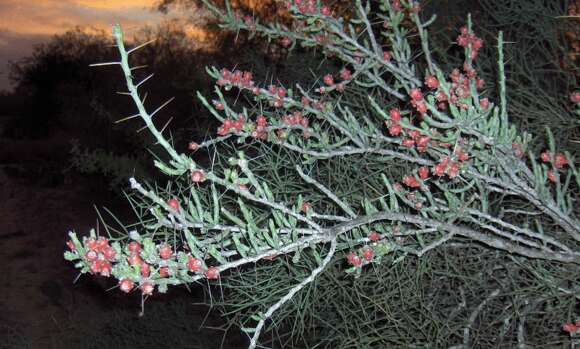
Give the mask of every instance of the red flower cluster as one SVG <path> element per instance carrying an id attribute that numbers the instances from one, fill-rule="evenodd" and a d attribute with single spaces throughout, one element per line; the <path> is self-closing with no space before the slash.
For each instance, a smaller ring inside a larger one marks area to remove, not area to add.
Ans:
<path id="1" fill-rule="evenodd" d="M 231 132 L 241 132 L 245 119 L 243 115 L 240 115 L 237 120 L 228 119 L 224 120 L 224 121 L 222 125 L 218 127 L 217 134 L 221 136 L 223 136 Z"/>
<path id="2" fill-rule="evenodd" d="M 452 161 L 447 155 L 441 159 L 439 163 L 432 168 L 432 173 L 440 177 L 446 174 L 452 178 L 457 176 L 459 172 L 459 163 L 456 161 Z"/>
<path id="3" fill-rule="evenodd" d="M 347 262 L 351 265 L 355 266 L 356 267 L 360 267 L 362 264 L 362 259 L 354 252 L 350 252 L 347 256 Z"/>
<path id="4" fill-rule="evenodd" d="M 469 32 L 468 28 L 464 26 L 460 28 L 460 34 L 457 39 L 457 44 L 463 47 L 469 46 L 472 49 L 471 54 L 471 59 L 476 59 L 478 50 L 482 48 L 484 42 L 474 34 Z"/>
<path id="5" fill-rule="evenodd" d="M 580 330 L 580 321 L 576 321 L 573 323 L 567 323 L 562 326 L 562 330 L 569 333 L 570 335 L 574 334 Z"/>
<path id="6" fill-rule="evenodd" d="M 412 131 L 406 132 L 408 137 L 402 140 L 402 145 L 407 147 L 411 147 L 416 146 L 419 152 L 424 152 L 432 139 L 429 136 L 421 134 L 418 130 L 410 130 Z"/>
<path id="7" fill-rule="evenodd" d="M 231 85 L 236 86 L 240 88 L 252 88 L 254 85 L 254 81 L 252 80 L 253 74 L 248 71 L 244 71 L 236 70 L 232 72 L 225 68 L 220 71 L 220 78 L 217 80 L 216 84 L 220 86 Z"/>
<path id="8" fill-rule="evenodd" d="M 268 123 L 266 117 L 262 115 L 259 115 L 256 120 L 256 124 L 252 124 L 252 128 L 251 137 L 258 139 L 266 140 L 267 138 L 267 132 L 266 128 Z"/>
<path id="9" fill-rule="evenodd" d="M 380 240 L 381 236 L 382 235 L 375 231 L 371 231 L 368 235 L 369 240 L 374 242 Z"/>
<path id="10" fill-rule="evenodd" d="M 427 107 L 425 103 L 423 94 L 419 88 L 413 88 L 409 93 L 409 94 L 411 98 L 411 103 L 416 110 L 421 114 L 423 114 L 427 112 Z"/>
<path id="11" fill-rule="evenodd" d="M 84 257 L 90 264 L 90 274 L 100 274 L 103 276 L 109 276 L 112 269 L 111 262 L 116 261 L 116 252 L 109 244 L 108 240 L 102 236 L 97 239 L 84 237 L 83 244 L 86 252 Z M 71 251 L 75 251 L 72 241 L 66 242 Z"/>
<path id="12" fill-rule="evenodd" d="M 550 152 L 546 151 L 540 155 L 542 162 L 546 162 L 551 163 L 554 169 L 561 169 L 569 164 L 568 160 L 564 154 L 558 152 L 555 156 Z M 548 169 L 547 174 L 548 180 L 552 182 L 557 182 L 557 175 L 553 169 Z"/>

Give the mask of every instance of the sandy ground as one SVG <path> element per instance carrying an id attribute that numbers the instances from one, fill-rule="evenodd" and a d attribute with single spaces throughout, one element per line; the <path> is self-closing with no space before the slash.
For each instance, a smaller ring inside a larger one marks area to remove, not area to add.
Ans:
<path id="1" fill-rule="evenodd" d="M 103 348 L 145 347 L 150 348 L 221 348 L 223 332 L 210 329 L 199 329 L 208 311 L 208 307 L 191 305 L 202 300 L 203 291 L 199 289 L 190 294 L 184 289 L 172 290 L 167 296 L 159 296 L 148 302 L 145 315 L 139 318 L 140 298 L 137 294 L 128 297 L 115 290 L 107 292 L 106 288 L 113 286 L 112 281 L 84 275 L 73 285 L 78 272 L 62 258 L 68 231 L 72 229 L 85 235 L 98 221 L 93 205 L 108 207 L 122 218 L 130 220 L 126 203 L 106 190 L 106 182 L 70 172 L 63 173 L 70 142 L 64 134 L 55 134 L 48 139 L 32 141 L 0 139 L 0 339 L 0 348 Z M 244 341 L 237 331 L 230 331 L 223 344 L 223 348 L 241 348 Z M 212 313 L 205 322 L 206 326 L 215 327 L 224 325 L 216 313 Z"/>

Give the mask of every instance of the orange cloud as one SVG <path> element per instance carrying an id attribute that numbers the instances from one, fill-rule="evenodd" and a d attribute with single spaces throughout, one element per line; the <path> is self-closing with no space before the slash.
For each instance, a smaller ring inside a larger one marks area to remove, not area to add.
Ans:
<path id="1" fill-rule="evenodd" d="M 112 24 L 119 23 L 127 28 L 157 24 L 161 19 L 162 15 L 151 10 L 156 0 L 36 0 L 32 1 L 10 0 L 2 0 L 0 4 L 0 16 L 2 20 L 0 28 L 19 34 L 29 35 L 43 34 L 47 35 L 61 33 L 78 26 L 91 27 L 108 30 Z"/>

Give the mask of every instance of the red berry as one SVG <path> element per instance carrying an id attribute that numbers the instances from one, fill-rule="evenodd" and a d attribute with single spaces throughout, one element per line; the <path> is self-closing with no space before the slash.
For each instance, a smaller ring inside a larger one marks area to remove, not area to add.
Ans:
<path id="1" fill-rule="evenodd" d="M 429 169 L 425 166 L 421 167 L 418 170 L 419 177 L 422 179 L 424 179 L 428 178 L 429 174 Z"/>
<path id="2" fill-rule="evenodd" d="M 334 83 L 333 76 L 330 74 L 328 74 L 324 76 L 323 80 L 326 85 L 330 86 L 334 85 Z"/>
<path id="3" fill-rule="evenodd" d="M 262 115 L 261 115 L 257 117 L 256 122 L 258 126 L 260 126 L 265 127 L 267 124 L 267 119 Z"/>
<path id="4" fill-rule="evenodd" d="M 97 250 L 97 243 L 96 239 L 92 238 L 88 238 L 87 240 L 85 237 L 85 247 L 90 250 Z"/>
<path id="5" fill-rule="evenodd" d="M 108 246 L 102 250 L 102 252 L 104 256 L 105 259 L 109 261 L 113 261 L 116 255 L 116 253 L 114 249 L 110 246 Z"/>
<path id="6" fill-rule="evenodd" d="M 352 73 L 347 69 L 345 68 L 340 71 L 340 76 L 342 80 L 348 80 L 352 77 Z"/>
<path id="7" fill-rule="evenodd" d="M 403 146 L 410 147 L 414 146 L 415 142 L 414 140 L 410 138 L 407 138 L 403 140 L 402 143 Z"/>
<path id="8" fill-rule="evenodd" d="M 457 176 L 459 172 L 459 163 L 454 161 L 453 161 L 449 167 L 447 174 L 452 178 Z"/>
<path id="9" fill-rule="evenodd" d="M 568 161 L 565 155 L 561 153 L 559 153 L 555 155 L 554 162 L 554 167 L 558 169 L 563 167 L 564 166 L 568 165 Z"/>
<path id="10" fill-rule="evenodd" d="M 178 211 L 179 211 L 180 207 L 178 200 L 174 198 L 167 200 L 167 203 L 173 210 Z"/>
<path id="11" fill-rule="evenodd" d="M 378 241 L 381 237 L 381 236 L 378 232 L 374 231 L 371 231 L 368 235 L 369 240 L 372 241 Z"/>
<path id="12" fill-rule="evenodd" d="M 567 323 L 562 326 L 563 331 L 567 332 L 570 334 L 575 334 L 580 328 L 580 321 L 576 321 L 575 323 Z"/>
<path id="13" fill-rule="evenodd" d="M 131 254 L 139 254 L 140 250 L 140 245 L 138 242 L 134 241 L 133 241 L 127 245 L 129 246 L 127 247 Z"/>
<path id="14" fill-rule="evenodd" d="M 128 293 L 132 290 L 134 285 L 132 281 L 128 279 L 122 279 L 121 281 L 120 279 L 119 286 L 122 292 Z"/>
<path id="15" fill-rule="evenodd" d="M 195 272 L 201 269 L 202 265 L 202 263 L 200 259 L 190 256 L 188 256 L 188 259 L 187 266 L 190 271 Z"/>
<path id="16" fill-rule="evenodd" d="M 358 267 L 362 265 L 362 261 L 360 257 L 354 252 L 350 252 L 347 256 L 347 259 L 348 263 L 356 267 Z"/>
<path id="17" fill-rule="evenodd" d="M 194 151 L 198 149 L 199 148 L 199 144 L 195 142 L 194 143 L 193 141 L 188 144 L 188 149 L 192 151 Z"/>
<path id="18" fill-rule="evenodd" d="M 550 169 L 548 171 L 547 169 L 547 174 L 548 180 L 552 182 L 556 182 L 557 180 L 557 178 L 554 172 Z"/>
<path id="19" fill-rule="evenodd" d="M 541 160 L 544 162 L 550 162 L 552 158 L 552 157 L 551 153 L 546 151 L 541 154 Z"/>
<path id="20" fill-rule="evenodd" d="M 421 186 L 421 184 L 414 176 L 406 175 L 404 177 L 402 182 L 406 185 L 413 188 L 417 188 Z"/>
<path id="21" fill-rule="evenodd" d="M 431 89 L 437 89 L 439 86 L 439 82 L 438 80 L 435 76 L 431 75 L 430 75 L 425 78 L 425 84 Z"/>
<path id="22" fill-rule="evenodd" d="M 367 261 L 371 261 L 374 256 L 374 252 L 372 248 L 370 247 L 366 247 L 363 251 L 362 255 Z"/>
<path id="23" fill-rule="evenodd" d="M 489 107 L 490 103 L 488 99 L 489 98 L 484 98 L 480 100 L 480 107 L 483 109 L 487 109 Z"/>
<path id="24" fill-rule="evenodd" d="M 145 263 L 142 263 L 140 267 L 140 271 L 143 277 L 148 278 L 150 275 L 151 268 L 149 264 Z"/>
<path id="25" fill-rule="evenodd" d="M 201 170 L 195 170 L 191 172 L 191 180 L 196 183 L 204 182 L 205 180 L 205 176 L 203 171 Z"/>
<path id="26" fill-rule="evenodd" d="M 219 269 L 213 266 L 211 267 L 210 267 L 206 270 L 205 275 L 207 279 L 217 279 L 219 276 Z"/>
<path id="27" fill-rule="evenodd" d="M 130 266 L 140 266 L 142 262 L 142 260 L 140 256 L 136 254 L 133 254 L 126 258 Z"/>
<path id="28" fill-rule="evenodd" d="M 383 59 L 386 61 L 390 61 L 392 59 L 392 55 L 390 51 L 384 51 L 383 54 Z"/>
<path id="29" fill-rule="evenodd" d="M 170 246 L 166 244 L 159 246 L 159 254 L 161 258 L 165 259 L 169 259 L 173 254 L 173 252 Z"/>
<path id="30" fill-rule="evenodd" d="M 143 295 L 152 295 L 152 294 L 154 290 L 154 285 L 149 282 L 144 282 L 146 283 L 141 284 L 140 288 L 142 292 Z"/>
<path id="31" fill-rule="evenodd" d="M 401 120 L 401 116 L 400 111 L 398 108 L 393 108 L 389 110 L 389 115 L 392 121 L 394 122 L 398 122 Z"/>
<path id="32" fill-rule="evenodd" d="M 409 94 L 412 99 L 416 101 L 420 101 L 423 99 L 423 95 L 420 89 L 416 88 L 415 88 L 411 90 Z"/>
<path id="33" fill-rule="evenodd" d="M 402 130 L 402 126 L 399 124 L 394 124 L 390 126 L 388 130 L 389 130 L 389 134 L 392 136 L 396 136 L 400 134 Z"/>

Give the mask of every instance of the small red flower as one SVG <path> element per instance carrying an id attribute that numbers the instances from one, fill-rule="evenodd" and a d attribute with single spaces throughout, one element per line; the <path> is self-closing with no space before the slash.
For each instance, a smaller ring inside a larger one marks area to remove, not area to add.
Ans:
<path id="1" fill-rule="evenodd" d="M 105 259 L 109 261 L 113 261 L 116 255 L 116 253 L 114 249 L 110 246 L 106 246 L 102 251 L 103 254 Z"/>
<path id="2" fill-rule="evenodd" d="M 150 273 L 151 269 L 150 265 L 146 263 L 142 263 L 140 267 L 140 271 L 142 275 L 142 276 L 146 278 L 150 276 Z"/>
<path id="3" fill-rule="evenodd" d="M 304 202 L 301 207 L 301 211 L 306 212 L 311 209 L 312 209 L 312 207 L 310 203 Z"/>
<path id="4" fill-rule="evenodd" d="M 179 211 L 180 207 L 178 200 L 174 198 L 167 200 L 167 204 L 176 211 Z"/>
<path id="5" fill-rule="evenodd" d="M 399 124 L 394 124 L 390 126 L 388 130 L 390 135 L 392 136 L 396 136 L 400 134 L 402 130 L 402 126 Z"/>
<path id="6" fill-rule="evenodd" d="M 580 328 L 580 321 L 576 321 L 575 323 L 567 323 L 562 326 L 563 331 L 567 332 L 570 334 L 575 334 Z"/>
<path id="7" fill-rule="evenodd" d="M 423 95 L 420 89 L 416 88 L 415 88 L 411 90 L 409 94 L 411 98 L 415 101 L 419 101 L 423 100 Z"/>
<path id="8" fill-rule="evenodd" d="M 541 154 L 541 160 L 544 162 L 551 162 L 552 156 L 550 152 L 546 151 Z"/>
<path id="9" fill-rule="evenodd" d="M 213 266 L 211 267 L 210 267 L 206 270 L 205 275 L 207 279 L 217 279 L 219 276 L 219 269 Z"/>
<path id="10" fill-rule="evenodd" d="M 132 290 L 134 285 L 132 281 L 128 279 L 122 279 L 121 281 L 120 279 L 119 286 L 122 292 L 128 293 Z"/>
<path id="11" fill-rule="evenodd" d="M 454 161 L 453 161 L 449 167 L 447 174 L 452 178 L 457 176 L 459 172 L 459 163 Z"/>
<path id="12" fill-rule="evenodd" d="M 384 51 L 383 54 L 383 59 L 386 61 L 390 61 L 392 59 L 392 55 L 390 51 Z"/>
<path id="13" fill-rule="evenodd" d="M 161 258 L 165 259 L 169 259 L 173 254 L 173 252 L 170 246 L 166 244 L 159 246 L 159 254 Z"/>
<path id="14" fill-rule="evenodd" d="M 329 86 L 335 85 L 334 84 L 334 80 L 332 75 L 330 74 L 328 74 L 323 77 L 323 79 L 324 83 Z"/>
<path id="15" fill-rule="evenodd" d="M 288 47 L 292 44 L 292 40 L 288 37 L 284 37 L 280 42 L 280 44 L 284 47 Z"/>
<path id="16" fill-rule="evenodd" d="M 458 160 L 461 161 L 466 161 L 469 159 L 469 155 L 463 151 L 464 150 L 460 147 L 457 147 L 456 151 L 455 149 L 455 154 Z"/>
<path id="17" fill-rule="evenodd" d="M 564 166 L 568 165 L 568 161 L 565 155 L 561 153 L 557 153 L 555 156 L 554 161 L 554 167 L 558 169 L 563 167 Z"/>
<path id="18" fill-rule="evenodd" d="M 201 260 L 192 256 L 188 256 L 188 259 L 187 266 L 190 271 L 195 272 L 201 269 L 202 265 L 202 264 Z"/>
<path id="19" fill-rule="evenodd" d="M 416 141 L 417 146 L 420 147 L 425 147 L 429 144 L 430 138 L 429 136 L 423 135 L 425 136 L 420 136 Z"/>
<path id="20" fill-rule="evenodd" d="M 425 84 L 431 89 L 436 89 L 439 87 L 439 83 L 438 79 L 434 76 L 432 75 L 428 75 L 425 79 Z"/>
<path id="21" fill-rule="evenodd" d="M 483 109 L 487 109 L 489 107 L 490 103 L 488 99 L 489 98 L 484 98 L 480 100 L 480 107 Z"/>
<path id="22" fill-rule="evenodd" d="M 548 180 L 552 182 L 556 182 L 557 180 L 557 178 L 554 172 L 550 169 L 548 171 L 547 169 L 547 174 Z"/>
<path id="23" fill-rule="evenodd" d="M 213 101 L 214 107 L 218 110 L 223 110 L 225 109 L 224 104 L 218 101 Z"/>
<path id="24" fill-rule="evenodd" d="M 96 243 L 96 250 L 100 252 L 103 252 L 104 249 L 108 247 L 109 247 L 109 243 L 107 239 L 103 237 L 99 237 L 99 238 Z"/>
<path id="25" fill-rule="evenodd" d="M 195 142 L 194 143 L 193 141 L 188 144 L 188 149 L 192 151 L 194 151 L 198 149 L 199 148 L 199 144 Z"/>
<path id="26" fill-rule="evenodd" d="M 154 290 L 154 285 L 149 282 L 146 282 L 142 284 L 141 283 L 140 288 L 141 290 L 143 295 L 152 295 L 152 294 Z"/>
<path id="27" fill-rule="evenodd" d="M 417 188 L 421 186 L 421 184 L 414 176 L 406 175 L 408 176 L 404 176 L 403 181 L 404 184 L 408 186 L 413 188 Z"/>
<path id="28" fill-rule="evenodd" d="M 203 171 L 201 170 L 195 170 L 191 172 L 191 180 L 196 183 L 204 182 L 205 180 L 205 175 Z"/>
<path id="29" fill-rule="evenodd" d="M 374 231 L 371 231 L 368 235 L 369 240 L 372 241 L 378 241 L 381 237 L 381 236 L 378 232 Z"/>
<path id="30" fill-rule="evenodd" d="M 342 80 L 349 80 L 352 76 L 352 74 L 350 70 L 345 68 L 340 71 L 340 76 Z"/>
<path id="31" fill-rule="evenodd" d="M 580 103 L 580 91 L 576 91 L 570 95 L 570 100 L 574 103 Z"/>
<path id="32" fill-rule="evenodd" d="M 256 120 L 257 125 L 263 127 L 265 127 L 267 124 L 267 120 L 263 115 L 259 115 Z"/>
<path id="33" fill-rule="evenodd" d="M 422 179 L 424 179 L 428 178 L 429 174 L 429 169 L 425 166 L 421 167 L 418 170 L 419 177 Z"/>
<path id="34" fill-rule="evenodd" d="M 399 109 L 397 108 L 393 108 L 389 110 L 389 114 L 392 121 L 395 122 L 399 122 L 401 119 L 401 114 Z"/>
<path id="35" fill-rule="evenodd" d="M 90 238 L 85 240 L 85 247 L 90 250 L 97 250 L 97 243 L 96 239 L 92 238 Z"/>
<path id="36" fill-rule="evenodd" d="M 127 258 L 127 262 L 132 266 L 140 266 L 142 262 L 142 260 L 140 256 L 136 254 L 133 254 L 128 257 Z"/>
<path id="37" fill-rule="evenodd" d="M 140 250 L 140 245 L 138 242 L 134 241 L 133 241 L 128 244 L 128 247 L 127 247 L 131 254 L 139 254 Z"/>
<path id="38" fill-rule="evenodd" d="M 413 139 L 409 138 L 405 138 L 404 140 L 403 138 L 402 145 L 408 147 L 413 147 L 415 143 L 415 141 Z"/>
<path id="39" fill-rule="evenodd" d="M 374 256 L 374 252 L 372 248 L 370 247 L 368 247 L 364 248 L 362 255 L 367 261 L 371 261 Z"/>
<path id="40" fill-rule="evenodd" d="M 347 260 L 349 264 L 354 266 L 357 267 L 361 266 L 362 265 L 362 261 L 360 257 L 354 252 L 350 252 L 347 256 Z"/>

